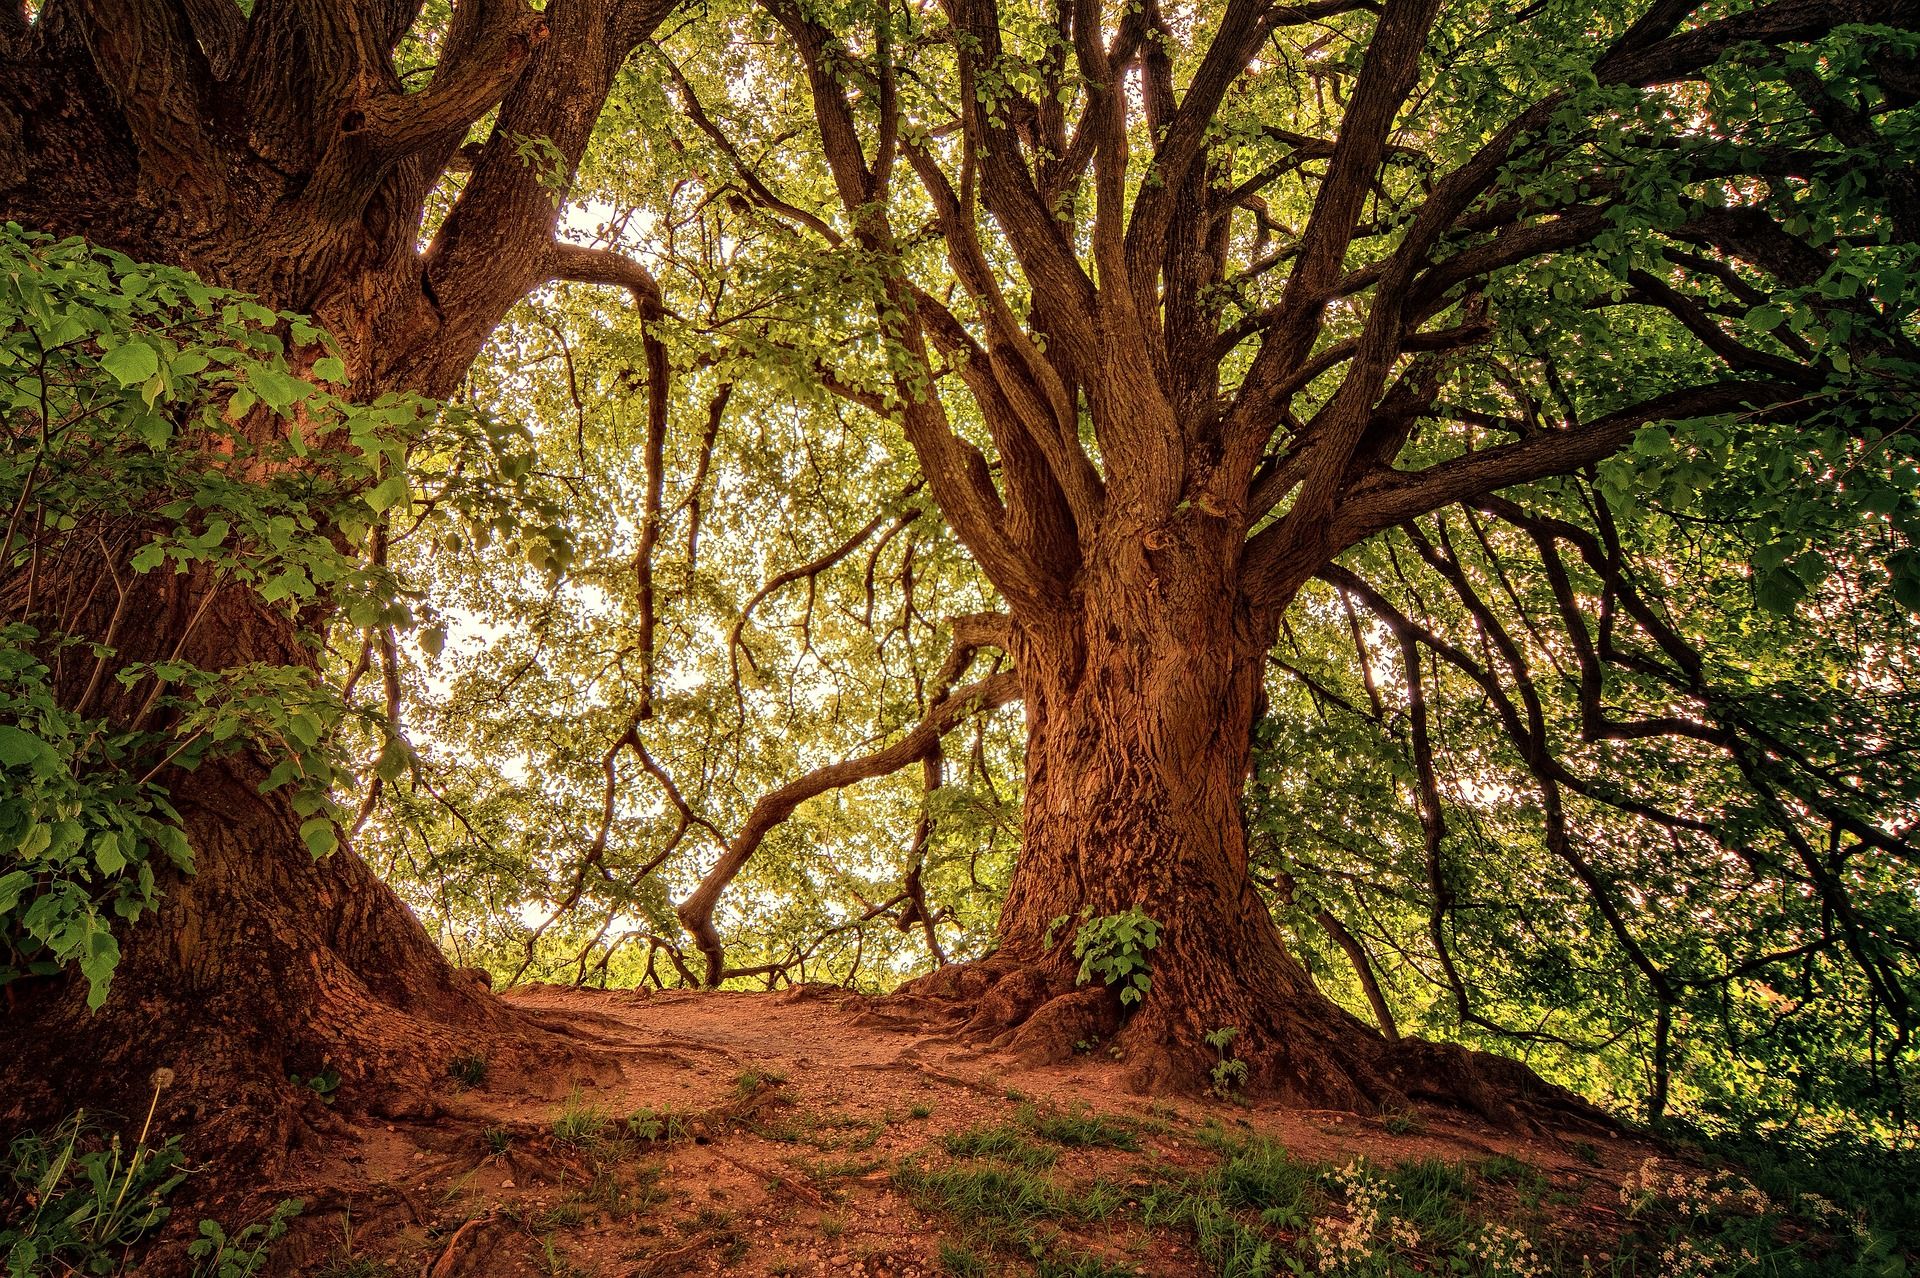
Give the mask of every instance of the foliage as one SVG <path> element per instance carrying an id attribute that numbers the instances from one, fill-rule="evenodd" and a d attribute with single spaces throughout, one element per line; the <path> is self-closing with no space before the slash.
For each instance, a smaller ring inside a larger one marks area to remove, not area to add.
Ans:
<path id="1" fill-rule="evenodd" d="M 125 1151 L 118 1133 L 108 1134 L 77 1111 L 44 1136 L 28 1131 L 13 1138 L 8 1151 L 6 1171 L 9 1182 L 4 1209 L 0 1211 L 0 1259 L 4 1259 L 8 1278 L 35 1278 L 71 1274 L 115 1274 L 123 1271 L 128 1249 L 165 1221 L 172 1211 L 162 1200 L 184 1181 L 183 1155 L 177 1136 L 151 1147 L 143 1139 Z"/>
<path id="2" fill-rule="evenodd" d="M 1911 668 L 1915 254 L 1889 161 L 1914 143 L 1913 105 L 1881 72 L 1912 53 L 1913 33 L 1874 25 L 1736 47 L 1681 80 L 1636 88 L 1591 71 L 1638 14 L 1632 6 L 1468 7 L 1441 14 L 1346 266 L 1359 288 L 1405 239 L 1444 173 L 1541 100 L 1482 206 L 1431 251 L 1438 273 L 1535 234 L 1554 242 L 1434 301 L 1415 328 L 1467 344 L 1393 369 L 1432 375 L 1433 394 L 1395 465 L 1407 470 L 1582 428 L 1677 385 L 1776 375 L 1798 386 L 1787 409 L 1653 418 L 1608 462 L 1376 535 L 1340 561 L 1364 585 L 1309 584 L 1282 622 L 1249 801 L 1256 876 L 1320 984 L 1372 1015 L 1355 951 L 1401 1029 L 1499 1048 L 1524 1040 L 1542 1069 L 1620 1107 L 1898 1127 L 1910 1107 L 1913 766 Z M 903 394 L 932 388 L 963 439 L 1005 460 L 955 361 L 933 377 L 899 339 L 890 278 L 947 307 L 974 341 L 996 330 L 936 235 L 902 233 L 884 250 L 854 234 L 819 134 L 810 85 L 764 52 L 790 35 L 763 8 L 725 4 L 643 55 L 622 79 L 569 195 L 568 234 L 643 260 L 660 282 L 666 314 L 643 321 L 620 295 L 571 285 L 537 295 L 511 316 L 472 378 L 475 399 L 531 423 L 542 461 L 531 482 L 577 521 L 573 574 L 554 584 L 492 548 L 414 540 L 396 553 L 458 620 L 456 643 L 401 670 L 418 769 L 384 793 L 366 840 L 451 950 L 510 978 L 691 983 L 675 909 L 760 797 L 793 776 L 887 740 L 924 713 L 950 616 L 996 599 L 926 499 L 899 418 Z M 730 965 L 758 983 L 824 978 L 872 988 L 984 947 L 1011 862 L 1020 770 L 1017 728 L 1001 715 L 942 763 L 938 789 L 907 775 L 812 801 L 773 834 L 722 902 Z M 1337 129 L 1376 20 L 1358 11 L 1334 15 L 1236 80 L 1210 124 L 1220 180 L 1260 194 L 1223 219 L 1234 265 L 1197 319 L 1239 339 L 1220 365 L 1223 395 L 1246 374 L 1258 324 L 1284 300 L 1291 242 L 1325 185 L 1298 147 Z M 842 83 L 874 86 L 893 49 L 901 137 L 955 175 L 971 173 L 948 85 L 968 48 L 948 18 L 813 5 Z M 1057 73 L 1057 30 L 1041 8 L 1004 2 L 997 60 L 968 72 L 991 118 L 1025 129 Z M 1286 420 L 1307 423 L 1334 403 L 1369 300 L 1356 293 L 1329 312 Z M 1034 288 L 1007 233 L 981 218 L 980 250 L 1011 315 L 1030 319 Z M 660 458 L 646 460 L 652 393 L 637 380 L 647 338 L 665 343 L 673 372 Z M 896 228 L 932 226 L 936 214 L 905 164 L 884 197 Z M 1214 30 L 1212 10 L 1162 45 L 1183 92 Z M 1720 231 L 1764 222 L 1797 242 L 1798 276 Z M 1147 125 L 1131 116 L 1125 196 L 1153 189 Z M 1847 102 L 1865 103 L 1878 151 L 1831 124 Z M 1091 191 L 1062 188 L 1058 213 L 1084 233 L 1095 216 Z M 860 90 L 851 110 L 871 140 L 883 95 Z M 899 894 L 911 879 L 937 920 L 922 932 Z M 1117 982 L 1134 1002 L 1147 975 L 1143 946 Z M 663 490 L 653 541 L 640 535 L 654 482 Z M 1417 682 L 1428 702 L 1422 749 L 1408 696 Z"/>
<path id="3" fill-rule="evenodd" d="M 0 982 L 57 971 L 77 961 L 89 984 L 89 1003 L 97 1008 L 106 996 L 119 951 L 112 929 L 115 920 L 133 920 L 154 907 L 157 895 L 153 855 L 187 873 L 192 870 L 192 855 L 162 788 L 119 765 L 127 744 L 99 733 L 97 724 L 61 708 L 52 693 L 49 668 L 29 650 L 39 632 L 16 624 L 0 631 L 0 717 L 0 769 L 6 797 L 0 799 L 0 844 L 11 849 L 0 879 L 0 921 L 7 962 L 0 966 Z"/>
<path id="4" fill-rule="evenodd" d="M 1102 95 L 1045 5 L 1006 0 L 989 43 L 956 11 L 724 2 L 635 56 L 577 173 L 551 137 L 490 135 L 561 206 L 564 237 L 631 257 L 659 282 L 659 306 L 583 284 L 542 290 L 508 317 L 453 410 L 344 402 L 339 357 L 309 325 L 182 277 L 68 244 L 8 240 L 6 571 L 131 495 L 130 572 L 225 580 L 307 620 L 325 684 L 304 664 L 240 671 L 94 653 L 5 595 L 0 734 L 1 981 L 77 964 L 104 998 L 118 926 L 192 858 L 161 788 L 166 771 L 257 748 L 299 798 L 316 853 L 355 808 L 358 840 L 458 958 L 514 980 L 672 984 L 699 980 L 677 908 L 782 784 L 896 741 L 937 704 L 960 617 L 1003 605 L 989 543 L 963 535 L 906 411 L 937 405 L 984 498 L 1016 523 L 1037 509 L 1017 474 L 1033 460 L 982 370 L 1066 368 L 1059 446 L 1116 483 L 1135 458 L 1064 352 L 1082 310 L 1047 296 L 1048 280 L 1081 272 L 1117 307 L 1112 239 L 1165 182 L 1169 114 L 1203 82 L 1238 5 L 1137 12 L 1140 94 Z M 1214 509 L 1204 486 L 1229 450 L 1186 438 L 1150 539 L 1245 515 L 1249 563 L 1303 500 L 1289 460 L 1355 401 L 1380 452 L 1332 469 L 1389 489 L 1444 468 L 1577 444 L 1620 417 L 1614 456 L 1384 522 L 1305 584 L 1279 621 L 1248 799 L 1254 876 L 1322 988 L 1400 1030 L 1510 1049 L 1618 1108 L 1714 1120 L 1906 1131 L 1920 946 L 1911 833 L 1920 817 L 1912 633 L 1920 588 L 1913 198 L 1915 34 L 1889 25 L 1749 29 L 1750 6 L 1703 7 L 1671 44 L 1706 53 L 1671 71 L 1616 75 L 1644 5 L 1446 5 L 1422 44 L 1316 311 L 1242 460 L 1268 478 L 1264 509 Z M 773 831 L 721 901 L 726 980 L 880 986 L 988 948 L 1015 855 L 1022 772 L 1016 715 L 974 716 L 912 770 L 813 798 Z M 1333 180 L 1329 157 L 1385 20 L 1376 5 L 1335 6 L 1302 29 L 1282 21 L 1192 123 L 1209 156 L 1177 190 L 1203 202 L 1221 270 L 1192 289 L 1173 251 L 1123 301 L 1206 349 L 1151 373 L 1193 381 L 1169 418 L 1203 431 L 1251 384 Z M 1078 974 L 1142 1001 L 1159 928 L 1143 911 L 1076 920 Z M 983 168 L 1011 154 L 1038 176 L 1061 261 L 1042 272 Z M 1485 191 L 1425 242 L 1448 172 L 1487 154 Z M 432 67 L 450 9 L 431 5 L 403 45 L 407 72 Z M 1396 318 L 1385 319 L 1397 253 L 1421 242 Z M 1230 1091 L 1247 1068 L 1221 1038 L 1213 1083 Z M 796 31 L 816 31 L 822 75 L 800 75 Z M 1712 407 L 1659 408 L 1684 387 L 1714 389 Z M 1124 103 L 1111 137 L 1092 125 L 1098 101 Z M 1102 147 L 1098 182 L 1060 174 Z M 874 185 L 849 197 L 847 146 Z"/>
<path id="5" fill-rule="evenodd" d="M 468 1088 L 481 1087 L 486 1083 L 489 1075 L 489 1060 L 484 1054 L 467 1053 L 455 1056 L 448 1063 L 448 1076 L 461 1085 Z"/>
<path id="6" fill-rule="evenodd" d="M 194 640 L 217 600 L 239 598 L 304 621 L 312 645 L 329 616 L 361 629 L 417 630 L 430 647 L 445 633 L 431 608 L 393 574 L 378 551 L 391 521 L 480 526 L 509 535 L 536 561 L 565 564 L 565 535 L 518 495 L 525 437 L 482 418 L 396 395 L 359 405 L 344 395 L 345 368 L 329 338 L 309 323 L 177 270 L 140 264 L 76 240 L 58 240 L 0 227 L 0 414 L 7 444 L 0 464 L 0 718 L 0 849 L 0 984 L 79 963 L 95 1007 L 106 997 L 119 952 L 112 928 L 151 909 L 166 871 L 191 872 L 192 854 L 164 788 L 166 773 L 251 750 L 274 762 L 262 788 L 287 788 L 313 855 L 333 851 L 349 765 L 340 737 L 349 709 L 317 675 L 311 654 L 288 653 L 288 665 L 196 666 Z M 173 583 L 181 583 L 196 606 L 165 647 L 147 652 Z M 407 765 L 406 743 L 386 737 L 370 772 L 390 777 Z M 415 514 L 409 464 L 432 488 Z M 83 596 L 60 583 L 96 582 Z"/>
<path id="7" fill-rule="evenodd" d="M 216 1221 L 209 1219 L 200 1221 L 198 1238 L 188 1246 L 188 1254 L 195 1262 L 192 1278 L 250 1278 L 262 1272 L 269 1258 L 270 1249 L 288 1230 L 291 1220 L 305 1208 L 304 1199 L 290 1198 L 281 1201 L 262 1219 L 244 1226 L 230 1235 Z"/>
<path id="8" fill-rule="evenodd" d="M 1250 1071 L 1246 1063 L 1231 1054 L 1231 1043 L 1241 1034 L 1237 1026 L 1222 1026 L 1207 1032 L 1202 1040 L 1218 1054 L 1219 1059 L 1209 1069 L 1209 1079 L 1213 1095 L 1224 1099 L 1235 1095 L 1244 1084 Z"/>
<path id="9" fill-rule="evenodd" d="M 1116 989 L 1122 1006 L 1140 1003 L 1151 986 L 1149 953 L 1159 945 L 1159 924 L 1137 907 L 1125 912 L 1095 917 L 1089 908 L 1084 909 L 1073 933 L 1072 955 L 1081 961 L 1076 980 L 1082 986 L 1096 979 L 1108 987 Z M 1064 915 L 1050 924 L 1049 935 L 1068 921 Z"/>

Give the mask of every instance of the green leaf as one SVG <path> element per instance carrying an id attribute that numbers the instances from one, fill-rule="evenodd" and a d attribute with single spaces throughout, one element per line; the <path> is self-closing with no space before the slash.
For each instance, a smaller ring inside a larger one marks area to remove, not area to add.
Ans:
<path id="1" fill-rule="evenodd" d="M 377 513 L 381 513 L 403 501 L 408 495 L 408 486 L 407 477 L 404 472 L 396 472 L 388 477 L 368 492 L 365 498 L 368 506 Z"/>
<path id="2" fill-rule="evenodd" d="M 119 959 L 119 950 L 117 942 L 105 925 L 97 920 L 88 919 L 88 930 L 80 955 L 80 966 L 89 983 L 88 1008 L 96 1011 L 106 1000 L 111 979 Z"/>
<path id="3" fill-rule="evenodd" d="M 95 840 L 95 861 L 102 873 L 109 875 L 116 875 L 126 867 L 127 859 L 121 849 L 119 836 L 115 832 L 109 831 L 101 834 Z"/>
<path id="4" fill-rule="evenodd" d="M 0 876 L 0 915 L 4 915 L 14 910 L 25 891 L 32 885 L 33 876 L 22 870 L 14 870 Z"/>
<path id="5" fill-rule="evenodd" d="M 52 753 L 51 748 L 37 736 L 20 728 L 8 725 L 0 725 L 0 765 L 11 766 L 25 766 Z"/>
<path id="6" fill-rule="evenodd" d="M 153 347 L 138 339 L 132 339 L 108 352 L 101 361 L 101 368 L 113 375 L 122 388 L 144 383 L 159 371 L 159 354 Z"/>
<path id="7" fill-rule="evenodd" d="M 338 834 L 334 823 L 330 817 L 315 817 L 304 822 L 300 829 L 300 834 L 310 853 L 317 860 L 333 853 L 338 845 Z"/>
<path id="8" fill-rule="evenodd" d="M 313 387 L 300 379 L 271 367 L 255 366 L 247 371 L 247 382 L 261 400 L 276 410 L 282 410 L 312 393 Z"/>

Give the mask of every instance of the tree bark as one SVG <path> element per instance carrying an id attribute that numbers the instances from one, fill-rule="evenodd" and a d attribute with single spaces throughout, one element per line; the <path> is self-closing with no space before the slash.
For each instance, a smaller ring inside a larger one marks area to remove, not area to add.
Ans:
<path id="1" fill-rule="evenodd" d="M 310 6 L 260 0 L 245 15 L 237 5 L 50 0 L 0 33 L 0 210 L 32 229 L 76 236 L 258 295 L 270 307 L 312 314 L 338 338 L 356 398 L 396 391 L 448 395 L 509 307 L 555 274 L 556 183 L 570 181 L 620 64 L 671 5 L 663 0 L 555 0 L 541 12 L 514 0 L 458 5 L 426 88 L 406 87 L 392 53 L 420 5 L 388 0 Z M 269 762 L 243 755 L 168 777 L 195 856 L 194 875 L 163 874 L 161 908 L 127 930 L 109 1002 L 89 1013 L 83 983 L 68 976 L 14 984 L 1 1004 L 0 1126 L 43 1125 L 82 1105 L 137 1115 L 147 1102 L 155 1069 L 174 1072 L 160 1099 L 158 1130 L 187 1134 L 194 1157 L 270 1174 L 301 1132 L 331 1125 L 330 1112 L 289 1079 L 335 1071 L 344 1105 L 392 1114 L 429 1111 L 453 1055 L 489 1055 L 496 1077 L 584 1066 L 579 1056 L 491 998 L 480 978 L 454 971 L 401 899 L 348 847 L 315 861 L 285 795 L 258 791 Z M 139 576 L 113 643 L 123 664 L 177 655 L 204 669 L 314 663 L 294 621 L 246 593 L 162 572 Z M 471 124 L 497 105 L 502 123 L 474 161 L 445 223 L 425 252 L 418 248 L 427 202 Z M 83 640 L 108 636 L 106 611 L 98 606 L 60 625 Z M 518 154 L 520 138 L 545 139 L 560 170 L 547 173 Z M 88 581 L 107 566 L 76 553 L 63 566 L 69 581 Z M 24 591 L 0 573 L 0 614 L 12 616 Z M 99 711 L 121 724 L 143 712 L 126 695 Z"/>
<path id="2" fill-rule="evenodd" d="M 1200 518 L 1150 532 L 1115 519 L 1095 543 L 1073 610 L 1016 620 L 1013 645 L 1028 718 L 1023 845 L 1000 917 L 997 950 L 979 963 L 942 969 L 908 987 L 915 994 L 961 999 L 971 1006 L 970 1026 L 1034 1061 L 1061 1060 L 1091 1039 L 1112 1039 L 1137 1091 L 1189 1090 L 1208 1085 L 1223 1058 L 1245 1062 L 1245 1074 L 1226 1082 L 1295 1105 L 1371 1112 L 1404 1109 L 1424 1099 L 1466 1108 L 1503 1124 L 1527 1125 L 1534 1108 L 1590 1116 L 1595 1112 L 1512 1061 L 1418 1040 L 1392 1042 L 1327 999 L 1285 947 L 1250 874 L 1242 800 L 1273 617 L 1258 615 L 1234 584 L 1235 561 L 1223 522 Z M 1158 945 L 1146 954 L 1151 984 L 1138 1005 L 1122 1006 L 1116 990 L 1079 984 L 1072 942 L 1081 922 L 1138 908 L 1158 924 Z M 1208 1043 L 1210 1033 L 1236 1030 L 1223 1047 Z"/>

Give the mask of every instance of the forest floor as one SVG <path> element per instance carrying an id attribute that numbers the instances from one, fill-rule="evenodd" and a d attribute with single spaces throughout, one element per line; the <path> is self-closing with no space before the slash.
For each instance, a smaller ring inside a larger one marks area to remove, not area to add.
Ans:
<path id="1" fill-rule="evenodd" d="M 352 1119 L 352 1135 L 262 1190 L 306 1205 L 262 1272 L 330 1278 L 457 1278 L 571 1275 L 622 1278 L 677 1274 L 921 1276 L 1035 1274 L 1045 1278 L 1336 1272 L 1544 1273 L 1621 1272 L 1618 1250 L 1642 1207 L 1655 1204 L 1647 1159 L 1670 1175 L 1684 1170 L 1658 1149 L 1624 1135 L 1502 1133 L 1449 1113 L 1369 1117 L 1220 1100 L 1155 1100 L 1124 1093 L 1118 1067 L 1097 1049 L 1059 1065 L 1031 1069 L 924 1025 L 900 1024 L 862 996 L 813 988 L 775 994 L 602 992 L 537 986 L 504 996 L 593 1054 L 593 1077 L 514 1076 L 470 1062 L 467 1085 L 451 1084 L 444 1112 L 416 1120 Z"/>

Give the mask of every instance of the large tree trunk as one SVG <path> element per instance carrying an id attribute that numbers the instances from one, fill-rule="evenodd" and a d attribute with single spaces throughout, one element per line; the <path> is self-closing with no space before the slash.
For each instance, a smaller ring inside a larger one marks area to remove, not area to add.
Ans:
<path id="1" fill-rule="evenodd" d="M 1203 1041 L 1211 1030 L 1237 1029 L 1232 1048 L 1264 1085 L 1302 1103 L 1363 1107 L 1387 1098 L 1366 1061 L 1375 1046 L 1367 1029 L 1326 1001 L 1284 948 L 1249 875 L 1241 799 L 1261 692 L 1265 646 L 1205 547 L 1173 545 L 1155 554 L 1128 538 L 1090 575 L 1080 611 L 1052 625 L 1023 626 L 1017 652 L 1028 712 L 1024 843 L 998 927 L 1001 950 L 1074 968 L 1068 942 L 1082 916 L 1100 917 L 1139 908 L 1159 925 L 1159 945 L 1149 953 L 1151 987 L 1118 1036 L 1143 1084 L 1203 1077 L 1220 1055 Z"/>
<path id="2" fill-rule="evenodd" d="M 285 790 L 261 794 L 270 761 L 241 753 L 166 778 L 196 862 L 192 875 L 163 871 L 159 910 L 127 929 L 109 999 L 98 1011 L 85 1006 L 86 985 L 71 974 L 7 987 L 7 1053 L 0 1065 L 0 1125 L 42 1125 L 83 1104 L 134 1116 L 143 1111 L 158 1069 L 172 1074 L 159 1099 L 162 1131 L 191 1131 L 194 1156 L 240 1168 L 272 1170 L 305 1130 L 328 1121 L 319 1097 L 292 1081 L 332 1073 L 348 1106 L 392 1115 L 429 1110 L 454 1055 L 481 1053 L 506 1064 L 525 1028 L 475 977 L 455 971 L 397 895 L 349 848 L 317 860 L 307 849 Z M 177 657 L 206 670 L 242 665 L 311 666 L 313 657 L 291 619 L 244 589 L 225 588 L 208 602 L 203 574 L 130 576 L 131 586 L 116 633 L 117 658 L 128 663 Z M 144 680 L 90 703 L 112 723 L 138 717 L 152 685 Z M 99 560 L 74 553 L 60 564 L 52 600 L 106 570 Z M 79 702 L 92 663 L 71 662 L 55 687 L 64 704 Z M 57 620 L 85 635 L 106 633 L 106 602 Z M 20 583 L 0 577 L 0 606 Z"/>
<path id="3" fill-rule="evenodd" d="M 996 952 L 981 963 L 943 970 L 915 984 L 915 992 L 977 999 L 971 1024 L 1032 1059 L 1057 1060 L 1094 1038 L 1110 1037 L 1140 1091 L 1204 1087 L 1223 1058 L 1243 1060 L 1247 1072 L 1221 1080 L 1293 1104 L 1367 1111 L 1400 1109 L 1424 1098 L 1465 1106 L 1502 1122 L 1518 1121 L 1529 1097 L 1566 1111 L 1585 1108 L 1512 1062 L 1426 1041 L 1390 1042 L 1325 997 L 1286 949 L 1249 874 L 1242 799 L 1272 619 L 1254 617 L 1234 584 L 1232 549 L 1190 522 L 1171 535 L 1118 527 L 1097 545 L 1074 611 L 1019 623 L 1014 644 L 1028 720 L 1023 844 L 1002 913 Z M 1122 1005 L 1117 990 L 1078 984 L 1072 941 L 1080 922 L 1138 908 L 1158 924 L 1158 945 L 1147 954 L 1151 986 L 1137 1006 Z M 1236 1030 L 1224 1048 L 1206 1042 L 1210 1032 Z"/>
<path id="4" fill-rule="evenodd" d="M 313 314 L 339 338 L 355 397 L 398 391 L 449 394 L 506 310 L 530 289 L 561 274 L 551 178 L 514 153 L 520 133 L 549 140 L 570 177 L 621 62 L 670 6 L 662 0 L 557 0 L 538 13 L 525 4 L 459 5 L 427 88 L 403 86 L 390 52 L 420 8 L 415 0 L 373 0 L 349 6 L 98 4 L 48 0 L 32 18 L 0 13 L 0 211 L 24 224 L 199 272 L 209 282 L 256 293 L 271 307 Z M 345 1104 L 389 1113 L 427 1108 L 452 1056 L 474 1052 L 505 1066 L 535 1045 L 544 1073 L 573 1056 L 451 967 L 400 898 L 348 847 L 315 861 L 284 792 L 259 793 L 268 761 L 240 756 L 168 777 L 197 861 L 193 876 L 163 875 L 161 909 L 127 929 L 109 1002 L 89 1013 L 83 983 L 71 976 L 11 985 L 0 1008 L 0 1127 L 46 1123 L 82 1104 L 143 1113 L 154 1069 L 174 1071 L 158 1108 L 161 1131 L 187 1134 L 195 1158 L 273 1168 L 293 1135 L 329 1113 L 289 1078 L 336 1071 Z M 137 595 L 114 640 L 121 663 L 179 655 L 203 669 L 312 663 L 292 620 L 231 589 L 207 603 L 201 580 L 159 572 L 134 579 Z M 423 209 L 471 123 L 497 104 L 503 130 L 463 162 L 470 175 L 430 250 L 418 250 Z M 57 619 L 70 635 L 105 640 L 105 608 Z M 64 564 L 68 580 L 89 581 L 106 566 L 76 554 Z M 0 616 L 23 595 L 0 573 Z M 121 723 L 134 711 L 125 702 L 103 712 Z"/>

